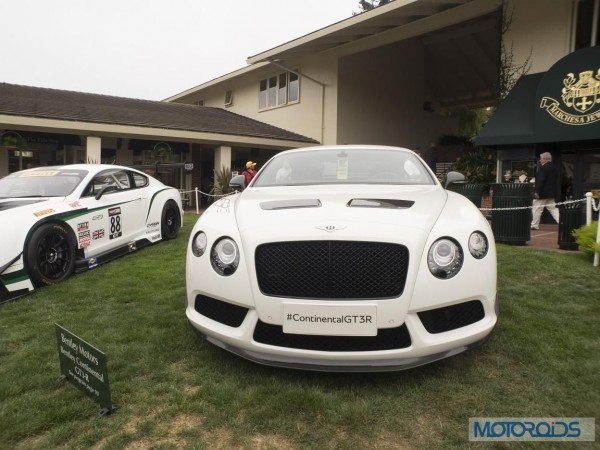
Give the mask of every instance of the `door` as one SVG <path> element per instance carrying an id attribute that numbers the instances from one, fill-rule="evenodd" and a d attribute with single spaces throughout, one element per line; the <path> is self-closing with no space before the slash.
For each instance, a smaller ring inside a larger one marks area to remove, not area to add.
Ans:
<path id="1" fill-rule="evenodd" d="M 77 225 L 79 247 L 85 249 L 87 257 L 94 256 L 128 244 L 138 238 L 145 231 L 145 210 L 144 189 L 136 189 L 133 179 L 129 171 L 125 170 L 109 170 L 96 175 L 84 191 L 80 201 L 81 205 L 88 208 L 89 213 L 83 217 Z M 102 193 L 99 199 L 95 198 Z"/>

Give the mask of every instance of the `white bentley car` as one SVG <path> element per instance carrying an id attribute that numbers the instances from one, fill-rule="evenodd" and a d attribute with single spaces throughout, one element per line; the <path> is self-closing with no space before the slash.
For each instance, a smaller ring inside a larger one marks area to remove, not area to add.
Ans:
<path id="1" fill-rule="evenodd" d="M 498 312 L 496 255 L 493 235 L 486 219 L 467 198 L 444 189 L 424 162 L 410 150 L 389 147 L 341 146 L 292 150 L 278 154 L 269 161 L 246 188 L 243 177 L 235 177 L 230 184 L 244 191 L 217 201 L 200 218 L 192 231 L 187 254 L 187 317 L 193 327 L 214 344 L 250 360 L 269 365 L 312 370 L 339 371 L 381 371 L 406 369 L 448 357 L 482 344 L 495 326 Z M 452 172 L 455 179 L 465 178 Z"/>
<path id="2" fill-rule="evenodd" d="M 20 171 L 0 179 L 0 302 L 21 296 L 40 286 L 58 283 L 69 277 L 73 272 L 86 270 L 151 243 L 176 237 L 181 225 L 182 211 L 180 195 L 178 191 L 141 172 L 126 167 L 102 165 L 70 165 L 58 167 L 46 167 Z"/>

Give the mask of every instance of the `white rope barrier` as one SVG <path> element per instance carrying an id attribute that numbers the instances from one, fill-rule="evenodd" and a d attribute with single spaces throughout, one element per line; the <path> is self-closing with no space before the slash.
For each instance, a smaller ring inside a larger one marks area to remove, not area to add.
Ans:
<path id="1" fill-rule="evenodd" d="M 542 207 L 541 205 L 537 206 L 532 205 L 532 206 L 513 207 L 499 208 L 478 208 L 482 211 L 504 211 L 521 210 L 534 209 L 532 208 Z M 571 200 L 560 202 L 552 203 L 554 204 L 542 205 L 545 207 L 560 206 L 568 204 L 572 204 L 585 202 L 588 200 L 584 197 L 583 199 Z"/>

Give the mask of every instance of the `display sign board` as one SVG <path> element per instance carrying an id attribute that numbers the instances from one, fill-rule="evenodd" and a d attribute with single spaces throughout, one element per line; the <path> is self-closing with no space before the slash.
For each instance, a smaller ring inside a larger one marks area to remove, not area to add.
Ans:
<path id="1" fill-rule="evenodd" d="M 103 408 L 99 415 L 109 414 L 116 409 L 111 400 L 108 376 L 106 355 L 90 344 L 59 325 L 55 324 L 59 355 L 61 375 L 78 388 L 91 397 Z"/>
<path id="2" fill-rule="evenodd" d="M 194 163 L 190 163 L 186 162 L 185 164 L 184 162 L 184 169 L 189 172 L 193 171 L 194 169 Z"/>

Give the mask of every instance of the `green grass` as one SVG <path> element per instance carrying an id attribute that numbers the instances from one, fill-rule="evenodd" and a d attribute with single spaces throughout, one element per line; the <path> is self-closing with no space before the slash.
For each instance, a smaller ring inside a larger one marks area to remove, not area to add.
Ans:
<path id="1" fill-rule="evenodd" d="M 177 240 L 155 245 L 17 301 L 0 307 L 0 447 L 30 448 L 76 447 L 119 448 L 177 448 L 332 448 L 459 447 L 467 445 L 467 418 L 483 416 L 538 416 L 594 417 L 600 410 L 599 356 L 600 274 L 584 256 L 501 246 L 498 250 L 501 319 L 490 341 L 483 347 L 434 364 L 405 372 L 382 374 L 319 374 L 268 368 L 249 363 L 212 346 L 198 338 L 187 323 L 184 313 L 184 258 L 187 238 L 195 217 L 186 217 L 184 231 Z M 94 419 L 99 407 L 68 383 L 57 384 L 58 360 L 54 327 L 56 321 L 107 353 L 113 400 L 122 407 L 109 418 Z"/>

